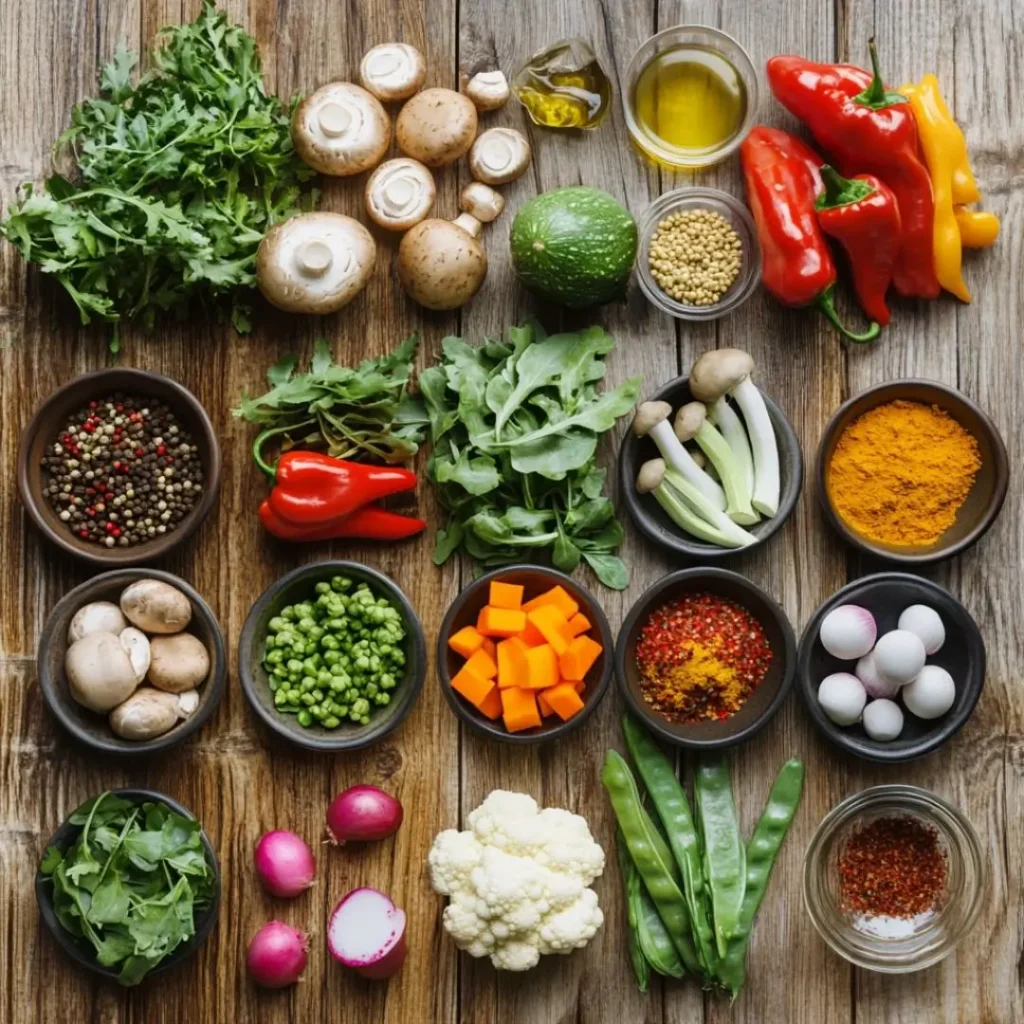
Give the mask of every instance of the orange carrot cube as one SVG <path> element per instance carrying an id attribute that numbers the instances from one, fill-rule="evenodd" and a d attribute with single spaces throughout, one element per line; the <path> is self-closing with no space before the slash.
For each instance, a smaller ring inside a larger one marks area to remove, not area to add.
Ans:
<path id="1" fill-rule="evenodd" d="M 459 630 L 449 638 L 448 645 L 451 649 L 463 657 L 468 659 L 481 647 L 485 639 L 474 626 L 470 625 Z"/>
<path id="2" fill-rule="evenodd" d="M 485 650 L 481 648 L 466 661 L 463 667 L 481 678 L 492 680 L 497 674 L 497 665 L 494 658 Z"/>
<path id="3" fill-rule="evenodd" d="M 452 688 L 476 707 L 480 707 L 495 685 L 491 680 L 482 678 L 475 673 L 463 667 L 452 679 Z"/>
<path id="4" fill-rule="evenodd" d="M 545 691 L 538 691 L 536 695 L 538 707 L 540 711 L 542 718 L 547 718 L 554 714 L 554 710 L 547 701 L 545 697 Z"/>
<path id="5" fill-rule="evenodd" d="M 546 644 L 536 647 L 527 649 L 525 653 L 527 668 L 526 686 L 530 689 L 537 690 L 545 689 L 557 685 L 559 681 L 559 659 L 554 649 L 550 645 Z"/>
<path id="6" fill-rule="evenodd" d="M 478 710 L 488 719 L 495 720 L 501 716 L 502 712 L 502 704 L 499 691 L 497 686 L 493 686 L 489 693 L 478 706 Z"/>
<path id="7" fill-rule="evenodd" d="M 544 692 L 543 697 L 546 702 L 564 722 L 576 714 L 584 707 L 584 703 L 571 682 L 563 682 Z"/>
<path id="8" fill-rule="evenodd" d="M 515 636 L 523 643 L 524 647 L 537 647 L 547 642 L 534 625 L 528 621 L 524 630 Z"/>
<path id="9" fill-rule="evenodd" d="M 568 633 L 568 621 L 556 605 L 544 605 L 527 612 L 528 624 L 535 626 L 546 642 L 552 646 L 557 654 L 561 655 L 568 649 L 571 638 Z"/>
<path id="10" fill-rule="evenodd" d="M 561 676 L 563 680 L 575 682 L 584 679 L 586 675 L 603 651 L 602 645 L 588 636 L 578 636 L 571 643 L 567 651 L 561 655 L 559 664 Z"/>
<path id="11" fill-rule="evenodd" d="M 579 604 L 560 584 L 534 598 L 522 605 L 523 610 L 527 612 L 546 604 L 552 604 L 559 607 L 567 621 L 576 615 L 579 610 Z"/>
<path id="12" fill-rule="evenodd" d="M 592 625 L 587 617 L 581 611 L 570 619 L 568 623 L 570 636 L 574 637 L 589 631 L 592 627 Z"/>
<path id="13" fill-rule="evenodd" d="M 517 610 L 521 607 L 524 588 L 522 585 L 505 583 L 495 580 L 489 584 L 489 598 L 488 602 L 490 606 L 503 609 Z"/>
<path id="14" fill-rule="evenodd" d="M 517 732 L 541 725 L 541 718 L 534 695 L 530 690 L 518 688 L 510 688 L 499 691 L 503 709 L 503 720 L 509 732 Z"/>
<path id="15" fill-rule="evenodd" d="M 501 641 L 497 646 L 497 679 L 499 688 L 522 687 L 526 685 L 527 677 L 526 647 L 518 638 L 513 637 Z"/>
<path id="16" fill-rule="evenodd" d="M 505 609 L 497 608 L 488 605 L 483 607 L 479 615 L 476 627 L 479 632 L 486 636 L 497 637 L 509 637 L 521 632 L 526 628 L 526 613 L 520 610 Z"/>

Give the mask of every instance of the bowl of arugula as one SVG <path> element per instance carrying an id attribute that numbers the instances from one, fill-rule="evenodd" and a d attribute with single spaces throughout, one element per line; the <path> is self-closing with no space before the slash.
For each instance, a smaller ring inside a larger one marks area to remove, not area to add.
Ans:
<path id="1" fill-rule="evenodd" d="M 208 938 L 218 915 L 221 887 L 219 866 L 211 842 L 192 812 L 166 795 L 143 789 L 122 789 L 104 793 L 83 803 L 52 836 L 35 878 L 35 893 L 43 920 L 61 948 L 81 966 L 130 987 L 185 960 Z"/>

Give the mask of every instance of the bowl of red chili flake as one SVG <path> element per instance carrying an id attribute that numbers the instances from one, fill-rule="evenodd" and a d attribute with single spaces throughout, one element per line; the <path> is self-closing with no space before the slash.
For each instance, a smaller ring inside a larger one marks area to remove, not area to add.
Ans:
<path id="1" fill-rule="evenodd" d="M 973 927 L 980 913 L 985 875 L 981 846 L 973 827 L 957 809 L 924 789 L 901 785 L 874 787 L 845 799 L 824 818 L 806 853 L 804 865 L 804 897 L 809 916 L 826 942 L 845 959 L 868 969 L 890 973 L 904 973 L 928 967 L 947 956 Z"/>
<path id="2" fill-rule="evenodd" d="M 729 746 L 744 741 L 763 727 L 780 707 L 792 683 L 795 663 L 794 632 L 782 608 L 763 590 L 738 573 L 716 567 L 680 570 L 661 579 L 640 598 L 624 621 L 616 648 L 616 668 L 620 687 L 631 710 L 662 738 L 681 746 L 707 750 Z"/>

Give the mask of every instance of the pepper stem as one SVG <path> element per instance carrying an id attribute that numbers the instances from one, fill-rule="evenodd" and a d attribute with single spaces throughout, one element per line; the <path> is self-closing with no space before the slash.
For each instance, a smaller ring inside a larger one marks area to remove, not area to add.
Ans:
<path id="1" fill-rule="evenodd" d="M 873 72 L 872 80 L 868 87 L 854 97 L 854 103 L 877 110 L 907 102 L 906 97 L 896 92 L 887 91 L 882 77 L 875 39 L 872 36 L 869 40 L 869 50 Z"/>
<path id="2" fill-rule="evenodd" d="M 266 429 L 257 435 L 252 445 L 252 456 L 257 465 L 272 481 L 276 479 L 276 462 L 272 464 L 266 462 L 262 456 L 262 450 L 267 441 L 275 436 L 291 432 L 313 424 L 316 420 L 309 420 L 296 424 L 290 424 L 279 427 Z"/>
<path id="3" fill-rule="evenodd" d="M 816 210 L 829 209 L 855 203 L 874 193 L 875 188 L 863 180 L 843 178 L 832 166 L 826 164 L 819 168 L 825 190 L 817 196 L 815 203 Z"/>
<path id="4" fill-rule="evenodd" d="M 851 341 L 858 343 L 866 343 L 874 341 L 880 333 L 880 325 L 872 321 L 867 331 L 858 334 L 849 330 L 840 319 L 834 305 L 834 285 L 830 285 L 818 297 L 813 304 L 825 315 L 841 335 Z"/>

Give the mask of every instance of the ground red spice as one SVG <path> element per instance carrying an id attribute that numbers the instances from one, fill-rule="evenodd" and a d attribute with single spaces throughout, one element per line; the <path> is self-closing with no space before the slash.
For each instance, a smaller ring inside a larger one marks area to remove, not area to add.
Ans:
<path id="1" fill-rule="evenodd" d="M 910 816 L 878 818 L 853 832 L 839 853 L 840 896 L 841 908 L 849 912 L 875 916 L 911 918 L 935 908 L 945 888 L 947 873 L 946 857 L 934 828 Z"/>
<path id="2" fill-rule="evenodd" d="M 671 720 L 686 723 L 708 720 L 724 720 L 736 713 L 766 676 L 772 661 L 772 650 L 761 624 L 737 602 L 702 591 L 665 604 L 651 613 L 641 630 L 636 651 L 643 695 L 650 704 Z M 707 656 L 709 652 L 729 673 L 731 685 L 723 685 L 723 679 L 710 676 L 701 684 L 680 686 L 678 681 L 687 663 Z"/>

